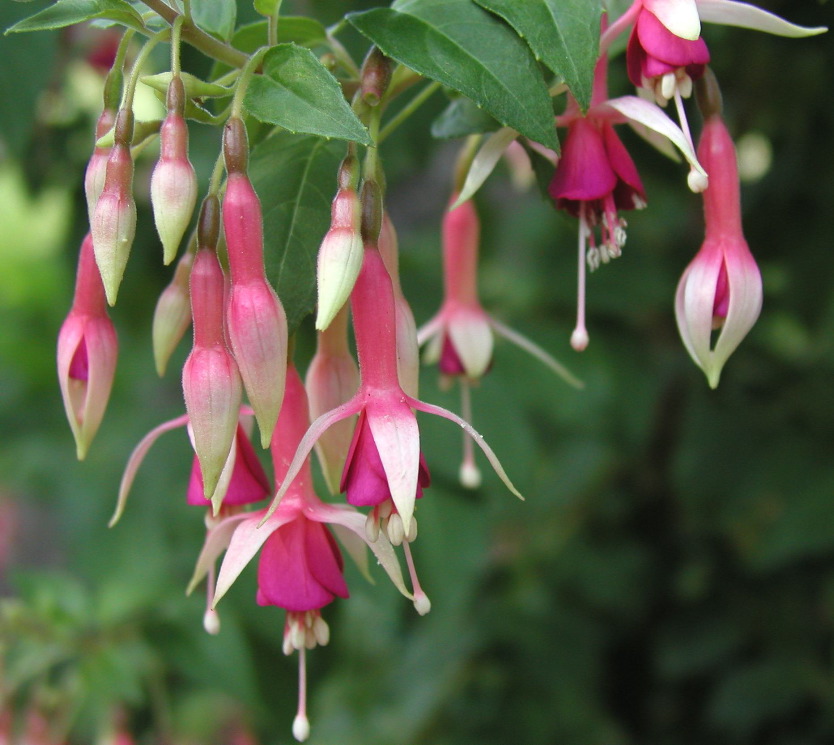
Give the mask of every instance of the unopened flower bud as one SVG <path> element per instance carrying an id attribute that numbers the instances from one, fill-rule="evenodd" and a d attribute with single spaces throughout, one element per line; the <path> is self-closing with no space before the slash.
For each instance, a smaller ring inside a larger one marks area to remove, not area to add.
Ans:
<path id="1" fill-rule="evenodd" d="M 151 197 L 156 227 L 163 246 L 163 261 L 167 266 L 176 256 L 179 245 L 191 219 L 197 196 L 197 178 L 193 167 L 188 159 L 188 128 L 182 115 L 170 110 L 160 130 L 160 157 L 154 169 L 151 179 Z M 174 78 L 171 83 L 180 82 L 179 78 Z"/>
<path id="2" fill-rule="evenodd" d="M 375 180 L 367 179 L 363 183 L 361 191 L 361 207 L 362 211 L 361 224 L 361 231 L 362 237 L 365 242 L 377 243 L 381 228 L 383 215 L 383 208 L 382 193 L 379 185 Z"/>
<path id="3" fill-rule="evenodd" d="M 92 224 L 96 204 L 104 186 L 106 170 L 111 148 L 96 146 L 86 168 L 84 182 L 88 213 L 88 221 Z M 97 122 L 95 135 L 97 140 L 111 130 L 115 121 L 116 112 L 111 109 L 104 109 Z"/>
<path id="4" fill-rule="evenodd" d="M 392 61 L 382 53 L 378 47 L 374 46 L 369 52 L 363 64 L 360 75 L 361 82 L 360 87 L 362 99 L 368 106 L 377 106 L 380 102 L 387 89 L 391 79 L 392 69 Z"/>
<path id="5" fill-rule="evenodd" d="M 104 186 L 95 207 L 91 228 L 95 256 L 102 278 L 108 303 L 114 305 L 133 241 L 136 225 L 136 208 L 132 193 L 133 163 L 129 145 L 122 142 L 118 136 L 107 161 Z"/>
<path id="6" fill-rule="evenodd" d="M 232 171 L 229 175 L 223 203 L 223 222 L 231 274 L 231 283 L 226 307 L 227 333 L 231 348 L 237 361 L 246 391 L 258 422 L 263 447 L 268 447 L 280 410 L 285 387 L 288 333 L 286 315 L 277 295 L 265 278 L 263 260 L 263 228 L 260 202 L 246 174 Z"/>
<path id="7" fill-rule="evenodd" d="M 239 117 L 232 117 L 226 123 L 223 135 L 223 151 L 227 173 L 246 173 L 248 165 L 248 139 L 245 124 Z"/>
<path id="8" fill-rule="evenodd" d="M 321 415 L 348 401 L 356 392 L 359 386 L 359 374 L 357 365 L 348 347 L 347 338 L 348 310 L 344 307 L 326 330 L 319 333 L 316 352 L 308 369 L 305 384 L 308 396 L 311 420 L 316 420 Z M 353 433 L 355 417 L 351 417 L 335 424 L 323 434 L 315 446 L 329 490 L 334 494 L 339 493 L 339 484 Z"/>
<path id="9" fill-rule="evenodd" d="M 217 258 L 210 249 L 201 249 L 196 255 L 191 274 L 191 300 L 194 331 L 194 346 L 183 368 L 183 391 L 195 448 L 203 476 L 204 494 L 208 499 L 213 494 L 230 451 L 237 427 L 242 391 L 237 365 L 226 347 L 223 332 L 223 315 L 224 277 Z"/>
<path id="10" fill-rule="evenodd" d="M 191 323 L 191 309 L 189 295 L 189 279 L 194 255 L 187 251 L 179 261 L 170 284 L 161 293 L 157 303 L 153 319 L 152 336 L 154 357 L 156 369 L 160 377 L 164 376 L 168 361 Z"/>
<path id="11" fill-rule="evenodd" d="M 117 358 L 118 344 L 115 329 L 107 314 L 103 285 L 94 259 L 92 240 L 89 233 L 83 241 L 79 258 L 75 294 L 72 308 L 59 333 L 57 355 L 58 376 L 66 413 L 75 439 L 78 459 L 83 460 L 102 420 L 111 391 Z"/>
<path id="12" fill-rule="evenodd" d="M 361 268 L 363 256 L 363 243 L 360 230 L 361 216 L 361 205 L 356 191 L 351 187 L 340 189 L 334 198 L 331 209 L 331 225 L 319 249 L 317 262 L 318 308 L 316 323 L 317 330 L 321 331 L 327 328 L 349 297 Z"/>

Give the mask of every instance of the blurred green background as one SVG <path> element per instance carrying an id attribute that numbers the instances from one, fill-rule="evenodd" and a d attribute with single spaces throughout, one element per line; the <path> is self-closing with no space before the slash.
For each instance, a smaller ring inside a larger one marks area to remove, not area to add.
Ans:
<path id="1" fill-rule="evenodd" d="M 505 342 L 498 347 L 493 369 L 474 393 L 474 425 L 484 434 L 528 500 L 516 502 L 482 461 L 484 486 L 468 492 L 457 485 L 460 431 L 447 422 L 422 418 L 423 447 L 434 481 L 420 507 L 416 562 L 434 609 L 421 619 L 381 576 L 372 587 L 350 566 L 351 598 L 326 608 L 332 643 L 309 654 L 311 742 L 343 745 L 508 743 L 578 745 L 819 745 L 834 742 L 834 385 L 834 138 L 834 46 L 829 35 L 796 42 L 714 25 L 704 30 L 725 99 L 725 116 L 746 163 L 768 166 L 743 183 L 744 232 L 765 277 L 763 316 L 726 367 L 718 391 L 711 391 L 678 340 L 672 306 L 676 280 L 703 240 L 699 198 L 686 191 L 684 169 L 662 158 L 630 132 L 622 133 L 643 175 L 650 207 L 631 216 L 624 256 L 589 277 L 589 350 L 578 356 L 568 345 L 574 315 L 576 221 L 558 214 L 535 193 L 515 191 L 503 165 L 477 198 L 483 224 L 481 287 L 485 308 L 559 357 L 587 382 L 577 393 Z M 81 61 L 97 38 L 89 31 L 0 38 L 0 305 L 3 321 L 0 348 L 0 593 L 3 605 L 0 647 L 15 663 L 0 674 L 18 706 L 30 695 L 56 720 L 72 720 L 77 743 L 93 742 L 97 722 L 121 705 L 139 742 L 224 743 L 228 724 L 244 721 L 266 745 L 291 742 L 297 666 L 280 652 L 283 612 L 254 605 L 254 571 L 248 571 L 219 607 L 223 631 L 215 638 L 202 631 L 203 597 L 183 594 L 204 535 L 202 515 L 184 501 L 192 454 L 183 431 L 171 434 L 149 454 L 119 526 L 107 529 L 122 469 L 134 444 L 153 426 L 183 411 L 177 372 L 189 345 L 183 342 L 164 380 L 154 374 L 149 327 L 156 298 L 171 276 L 160 263 L 146 185 L 154 157 L 149 150 L 136 166 L 139 231 L 118 306 L 111 313 L 120 337 L 119 369 L 107 416 L 86 462 L 78 463 L 54 374 L 54 339 L 70 304 L 77 249 L 86 229 L 82 179 L 99 102 L 96 73 Z M 440 94 L 384 144 L 391 213 L 400 233 L 403 285 L 419 323 L 429 319 L 440 303 L 439 226 L 457 143 L 431 143 L 426 126 L 446 103 Z M 818 25 L 834 21 L 827 1 L 762 2 L 797 23 Z M 217 152 L 219 132 L 192 127 L 192 160 L 205 181 Z M 287 12 L 312 12 L 327 22 L 372 2 L 286 2 Z M 456 409 L 458 393 L 440 391 L 435 370 L 425 369 L 420 397 Z M 4 28 L 39 5 L 2 3 L 0 23 Z M 620 59 L 613 62 L 612 94 L 629 93 Z M 309 323 L 300 337 L 297 360 L 303 366 L 313 352 Z"/>

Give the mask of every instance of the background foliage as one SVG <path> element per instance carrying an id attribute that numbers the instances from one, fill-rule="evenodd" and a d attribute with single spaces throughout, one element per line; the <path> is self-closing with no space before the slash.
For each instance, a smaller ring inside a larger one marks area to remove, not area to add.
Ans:
<path id="1" fill-rule="evenodd" d="M 435 482 L 419 510 L 421 534 L 414 551 L 434 610 L 422 619 L 381 580 L 375 587 L 350 573 L 351 599 L 328 608 L 332 644 L 310 655 L 312 743 L 560 744 L 565 745 L 821 745 L 834 739 L 834 522 L 831 518 L 834 337 L 833 217 L 834 47 L 826 36 L 795 42 L 722 27 L 706 27 L 731 131 L 747 148 L 763 143 L 773 151 L 770 169 L 743 187 L 745 232 L 766 281 L 764 315 L 725 369 L 719 389 L 712 393 L 678 341 L 671 305 L 677 279 L 702 239 L 699 199 L 686 191 L 681 171 L 625 132 L 646 183 L 650 208 L 631 217 L 625 255 L 590 278 L 590 348 L 579 356 L 568 348 L 575 289 L 575 222 L 556 213 L 536 195 L 514 192 L 504 171 L 477 198 L 484 226 L 481 277 L 485 306 L 569 363 L 587 383 L 576 393 L 504 344 L 475 398 L 474 424 L 486 435 L 528 501 L 514 502 L 491 475 L 475 493 L 456 485 L 458 431 L 440 421 L 422 420 L 425 452 Z M 99 99 L 88 72 L 78 64 L 89 38 L 63 31 L 0 39 L 0 245 L 1 369 L 0 532 L 11 523 L 10 538 L 0 538 L 1 641 L 15 663 L 0 674 L 49 681 L 49 710 L 74 718 L 82 743 L 100 712 L 122 703 L 137 734 L 159 721 L 182 742 L 224 742 L 215 728 L 240 715 L 270 744 L 290 742 L 296 667 L 280 653 L 282 613 L 255 605 L 252 571 L 221 605 L 222 633 L 211 638 L 201 630 L 203 599 L 182 595 L 204 532 L 201 516 L 183 502 L 191 459 L 186 436 L 171 433 L 140 472 L 126 515 L 115 529 L 106 528 L 126 454 L 147 430 L 183 409 L 177 375 L 155 378 L 149 340 L 151 309 L 169 274 L 161 267 L 146 194 L 140 192 L 140 230 L 119 305 L 112 314 L 120 335 L 120 361 L 110 409 L 87 462 L 77 463 L 54 376 L 54 338 L 69 305 L 77 246 L 86 227 L 81 179 Z M 440 301 L 438 232 L 455 145 L 429 142 L 428 125 L 446 103 L 436 94 L 423 113 L 396 132 L 383 147 L 392 216 L 400 232 L 403 284 L 419 322 L 428 319 Z M 800 24 L 830 23 L 830 4 L 806 1 L 761 3 Z M 205 180 L 218 148 L 217 132 L 192 128 L 192 160 Z M 330 24 L 348 9 L 369 9 L 374 3 L 285 2 Z M 434 370 L 424 371 L 422 396 L 452 406 L 457 394 L 439 391 Z M 312 354 L 310 326 L 304 321 L 296 357 L 302 364 Z M 3 28 L 33 10 L 0 4 Z M 154 161 L 140 160 L 136 182 L 141 185 Z M 628 92 L 624 73 L 611 92 Z M 349 42 L 362 49 L 360 35 L 349 30 Z M 252 9 L 241 1 L 238 20 Z"/>

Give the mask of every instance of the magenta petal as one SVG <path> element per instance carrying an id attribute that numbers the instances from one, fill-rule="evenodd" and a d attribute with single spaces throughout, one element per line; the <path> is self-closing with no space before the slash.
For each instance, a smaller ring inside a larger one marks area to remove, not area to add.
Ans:
<path id="1" fill-rule="evenodd" d="M 258 602 L 263 605 L 269 604 L 281 607 L 289 611 L 304 612 L 320 608 L 332 601 L 335 593 L 319 581 L 309 565 L 310 557 L 307 546 L 311 542 L 314 552 L 323 541 L 326 545 L 326 538 L 319 536 L 309 541 L 309 530 L 326 530 L 321 524 L 299 517 L 275 531 L 267 540 L 262 549 L 258 571 Z M 330 547 L 326 546 L 328 553 L 316 553 L 316 571 L 332 583 L 334 571 L 341 571 Z M 346 595 L 347 589 L 342 578 L 342 584 L 334 583 L 333 588 Z M 328 561 L 334 566 L 324 566 Z"/>
<path id="2" fill-rule="evenodd" d="M 312 575 L 319 583 L 323 587 L 333 594 L 343 598 L 349 597 L 349 593 L 343 573 L 344 565 L 340 550 L 331 532 L 324 524 L 314 521 L 307 521 L 306 542 L 306 556 L 308 565 Z"/>
<path id="3" fill-rule="evenodd" d="M 616 184 L 617 177 L 609 162 L 602 136 L 593 123 L 586 118 L 579 118 L 570 124 L 559 162 L 549 188 L 549 193 L 554 200 L 588 201 L 600 199 L 611 192 Z"/>
<path id="4" fill-rule="evenodd" d="M 628 76 L 631 83 L 636 87 L 641 87 L 643 83 L 642 79 L 644 75 L 644 68 L 646 64 L 647 55 L 641 44 L 638 36 L 636 27 L 634 27 L 630 35 L 626 52 L 626 59 Z"/>
<path id="5" fill-rule="evenodd" d="M 693 64 L 702 65 L 707 64 L 710 60 L 710 55 L 706 44 L 702 38 L 693 41 L 676 36 L 667 29 L 654 14 L 645 10 L 638 17 L 635 28 L 641 45 L 649 56 L 675 67 L 682 67 Z"/>
<path id="6" fill-rule="evenodd" d="M 79 344 L 72 358 L 69 368 L 69 377 L 78 380 L 87 381 L 89 374 L 89 365 L 86 338 L 82 336 Z"/>
<path id="7" fill-rule="evenodd" d="M 363 410 L 357 423 L 342 478 L 341 490 L 346 492 L 348 503 L 358 506 L 376 505 L 392 497 L 380 456 L 368 423 L 366 412 Z"/>
<path id="8" fill-rule="evenodd" d="M 236 453 L 234 466 L 228 488 L 223 499 L 223 505 L 243 505 L 259 501 L 269 496 L 272 490 L 267 476 L 244 429 L 238 424 L 235 440 Z M 205 498 L 202 474 L 199 467 L 199 460 L 195 457 L 193 463 L 187 493 L 187 503 L 191 505 L 206 506 L 211 504 L 210 500 Z"/>
<path id="9" fill-rule="evenodd" d="M 634 209 L 645 204 L 646 197 L 643 185 L 636 167 L 627 150 L 610 123 L 605 122 L 602 127 L 602 133 L 607 154 L 611 165 L 618 178 L 618 183 L 614 191 L 615 204 L 618 209 Z"/>
<path id="10" fill-rule="evenodd" d="M 456 350 L 450 339 L 449 335 L 444 333 L 443 337 L 441 355 L 438 365 L 441 372 L 446 375 L 463 375 L 465 371 L 464 367 Z"/>

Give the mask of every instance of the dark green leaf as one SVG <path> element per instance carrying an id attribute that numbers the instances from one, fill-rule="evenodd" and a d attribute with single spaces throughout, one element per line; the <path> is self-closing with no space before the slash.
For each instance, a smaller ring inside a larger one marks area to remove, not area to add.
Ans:
<path id="1" fill-rule="evenodd" d="M 314 310 L 315 304 L 315 273 L 318 248 L 330 222 L 330 205 L 336 190 L 336 172 L 345 149 L 343 144 L 309 136 L 298 136 L 281 132 L 269 138 L 253 149 L 250 161 L 250 175 L 254 186 L 262 201 L 264 222 L 266 270 L 284 305 L 291 334 L 296 329 L 303 318 Z"/>
<path id="2" fill-rule="evenodd" d="M 323 42 L 326 38 L 326 30 L 319 22 L 310 18 L 289 16 L 280 18 L 277 31 L 277 39 L 279 43 L 293 42 L 302 46 L 310 46 Z M 241 26 L 232 37 L 231 43 L 234 47 L 247 53 L 251 53 L 267 43 L 267 30 L 268 24 L 265 20 Z"/>
<path id="3" fill-rule="evenodd" d="M 519 2 L 515 0 L 474 0 L 481 6 L 505 19 L 529 45 L 536 57 L 545 63 L 553 72 L 562 77 L 582 107 L 586 110 L 590 103 L 594 67 L 598 54 L 601 4 L 587 0 L 541 0 L 537 2 Z"/>
<path id="4" fill-rule="evenodd" d="M 558 147 L 550 97 L 540 71 L 529 49 L 519 37 L 503 23 L 468 0 L 399 0 L 390 8 L 379 8 L 347 16 L 351 23 L 387 55 L 418 72 L 466 95 L 505 125 L 554 149 Z"/>
<path id="5" fill-rule="evenodd" d="M 142 19 L 136 10 L 124 0 L 59 0 L 54 4 L 30 17 L 20 21 L 8 29 L 5 33 L 46 30 L 59 28 L 96 19 L 106 19 L 139 30 L 145 29 Z"/>
<path id="6" fill-rule="evenodd" d="M 349 140 L 368 145 L 371 141 L 368 133 L 345 100 L 339 83 L 310 50 L 291 44 L 281 44 L 269 50 L 264 58 L 263 74 L 252 79 L 246 94 L 245 106 L 252 115 L 261 121 L 278 125 L 294 133 L 303 133 Z"/>
<path id="7" fill-rule="evenodd" d="M 501 125 L 492 117 L 467 98 L 461 97 L 452 101 L 447 107 L 433 122 L 431 126 L 431 133 L 434 137 L 442 139 L 456 138 L 474 134 L 478 134 L 498 130 Z"/>
<path id="8" fill-rule="evenodd" d="M 235 27 L 237 9 L 235 0 L 192 0 L 191 8 L 195 23 L 202 29 L 225 40 L 230 39 Z"/>

